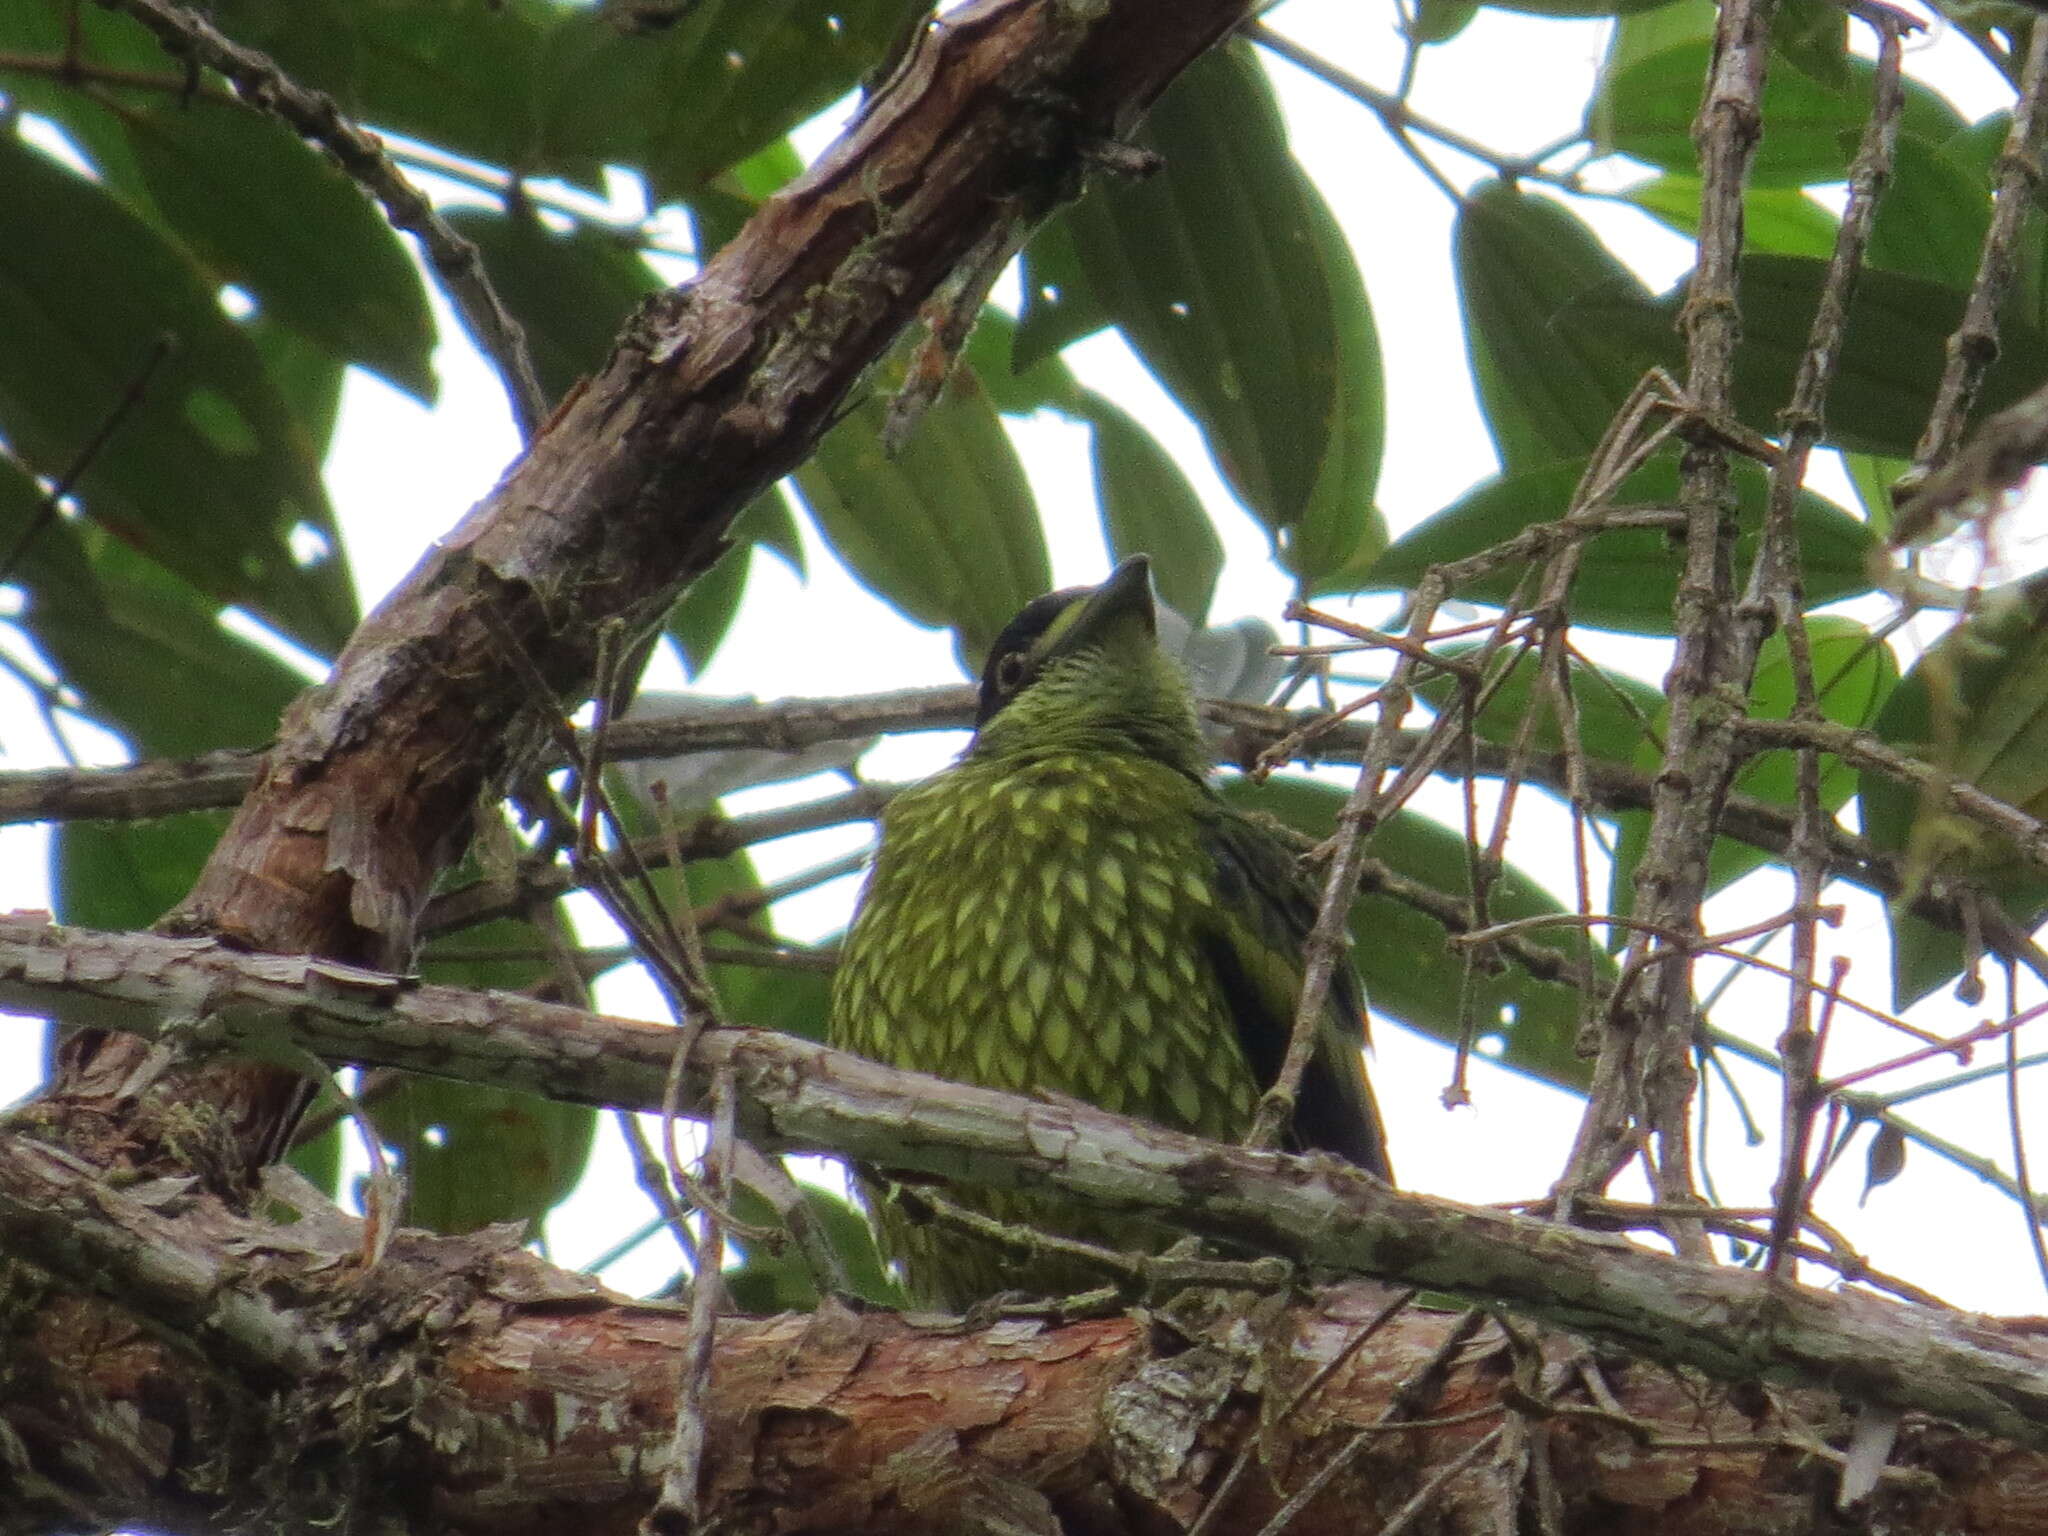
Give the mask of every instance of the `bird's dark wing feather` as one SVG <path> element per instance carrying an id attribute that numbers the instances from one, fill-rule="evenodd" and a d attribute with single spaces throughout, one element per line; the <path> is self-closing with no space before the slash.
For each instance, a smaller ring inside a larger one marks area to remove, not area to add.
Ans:
<path id="1" fill-rule="evenodd" d="M 1203 839 L 1214 862 L 1221 919 L 1204 940 L 1204 949 L 1234 1017 L 1241 1047 L 1262 1089 L 1275 1081 L 1285 1055 L 1303 972 L 1302 952 L 1315 918 L 1316 896 L 1287 847 L 1259 822 L 1219 805 Z M 1332 1151 L 1391 1182 L 1382 1126 L 1362 1062 L 1365 1016 L 1359 981 L 1347 958 L 1339 958 L 1314 1052 L 1304 1074 L 1294 1116 L 1293 1140 L 1300 1148 Z"/>

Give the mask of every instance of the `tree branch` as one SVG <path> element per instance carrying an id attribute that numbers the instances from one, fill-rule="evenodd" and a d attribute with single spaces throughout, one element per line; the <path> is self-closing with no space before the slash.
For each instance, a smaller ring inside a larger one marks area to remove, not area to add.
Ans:
<path id="1" fill-rule="evenodd" d="M 607 643 L 660 623 L 682 587 L 718 560 L 733 516 L 809 454 L 851 389 L 961 261 L 1001 230 L 1024 231 L 1077 191 L 1089 145 L 1122 138 L 1180 70 L 1242 20 L 1247 0 L 978 0 L 917 31 L 902 62 L 844 136 L 810 170 L 773 195 L 690 283 L 644 303 L 606 366 L 565 400 L 507 475 L 356 631 L 325 682 L 289 708 L 262 771 L 189 897 L 162 926 L 225 936 L 248 949 L 316 954 L 398 970 L 411 961 L 418 915 L 434 882 L 466 846 L 475 809 L 535 766 L 550 740 L 549 700 L 585 697 Z M 200 1104 L 217 1109 L 206 1174 L 226 1188 L 277 1151 L 302 1101 L 296 1079 L 269 1069 L 227 1069 L 200 1083 L 168 1081 L 139 1105 L 123 1090 L 136 1066 L 123 1047 L 90 1035 L 66 1041 L 51 1099 L 72 1107 L 71 1132 L 97 1161 L 157 1159 Z"/>
<path id="2" fill-rule="evenodd" d="M 1723 1381 L 1799 1378 L 1887 1407 L 1922 1411 L 2025 1444 L 2048 1447 L 2048 1354 L 1961 1315 L 1925 1313 L 1854 1293 L 1826 1294 L 1733 1269 L 1666 1258 L 1633 1245 L 1506 1213 L 1395 1192 L 1333 1159 L 1293 1157 L 1208 1143 L 1069 1103 L 1046 1104 L 902 1072 L 789 1037 L 752 1030 L 710 1030 L 698 1039 L 687 1068 L 688 1103 L 705 1103 L 714 1077 L 729 1072 L 740 1094 L 739 1132 L 763 1150 L 833 1152 L 888 1169 L 1078 1198 L 1119 1210 L 1164 1213 L 1175 1227 L 1285 1258 L 1308 1268 L 1371 1275 L 1491 1303 Z M 288 1042 L 331 1061 L 403 1068 L 592 1103 L 657 1110 L 678 1037 L 672 1028 L 593 1015 L 521 998 L 424 985 L 315 958 L 241 954 L 215 942 L 68 930 L 12 920 L 0 924 L 0 1004 L 46 1012 L 73 1026 L 142 1031 L 167 1055 L 203 1049 L 258 1055 Z"/>

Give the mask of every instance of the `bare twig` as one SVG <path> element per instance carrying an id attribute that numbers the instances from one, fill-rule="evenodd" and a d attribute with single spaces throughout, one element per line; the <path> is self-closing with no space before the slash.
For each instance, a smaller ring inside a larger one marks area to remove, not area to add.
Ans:
<path id="1" fill-rule="evenodd" d="M 523 330 L 489 282 L 476 247 L 443 220 L 426 197 L 394 164 L 377 137 L 352 122 L 329 96 L 297 84 L 266 54 L 232 41 L 196 12 L 171 0 L 116 0 L 117 6 L 150 30 L 173 56 L 189 58 L 224 75 L 250 107 L 277 117 L 330 152 L 342 169 L 375 198 L 393 225 L 419 239 L 481 352 L 492 361 L 504 385 L 523 438 L 532 439 L 547 415 L 547 404 L 527 351 Z"/>
<path id="2" fill-rule="evenodd" d="M 2000 159 L 1992 216 L 1962 321 L 1948 340 L 1945 368 L 1932 409 L 1914 454 L 1914 468 L 1893 490 L 1896 515 L 1888 537 L 1894 546 L 1910 545 L 1940 534 L 1948 514 L 1963 503 L 1952 480 L 1938 485 L 1930 478 L 1950 463 L 1984 377 L 1998 354 L 1998 317 L 2014 279 L 2019 235 L 2043 182 L 2042 137 L 2048 126 L 2048 27 L 2034 25 L 2020 86 Z"/>
<path id="3" fill-rule="evenodd" d="M 37 508 L 0 560 L 0 584 L 12 580 L 28 549 L 58 516 L 62 504 L 123 423 L 144 400 L 153 375 L 174 349 L 176 339 L 165 333 L 153 341 L 121 393 L 67 467 L 39 497 Z"/>

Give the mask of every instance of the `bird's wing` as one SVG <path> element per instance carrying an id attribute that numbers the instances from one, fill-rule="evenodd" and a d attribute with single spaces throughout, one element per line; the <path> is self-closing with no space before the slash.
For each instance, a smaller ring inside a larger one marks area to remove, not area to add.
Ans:
<path id="1" fill-rule="evenodd" d="M 1220 806 L 1205 829 L 1204 842 L 1214 862 L 1220 919 L 1204 939 L 1204 948 L 1233 1016 L 1242 1049 L 1262 1089 L 1275 1081 L 1286 1052 L 1303 974 L 1302 952 L 1315 918 L 1316 896 L 1287 847 L 1257 821 Z M 1391 1181 L 1382 1125 L 1362 1061 L 1366 1017 L 1358 979 L 1347 957 L 1339 956 L 1314 1051 L 1303 1077 L 1294 1115 L 1293 1137 L 1301 1147 L 1331 1151 Z"/>

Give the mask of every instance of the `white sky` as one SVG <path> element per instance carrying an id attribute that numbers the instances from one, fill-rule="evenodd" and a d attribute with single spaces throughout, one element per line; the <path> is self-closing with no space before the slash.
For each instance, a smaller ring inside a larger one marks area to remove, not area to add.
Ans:
<path id="1" fill-rule="evenodd" d="M 1469 387 L 1449 256 L 1452 207 L 1413 168 L 1364 109 L 1283 63 L 1271 63 L 1297 149 L 1350 235 L 1374 302 L 1391 389 L 1380 503 L 1397 535 L 1494 470 L 1492 452 Z M 442 402 L 430 412 L 365 375 L 351 377 L 328 475 L 367 605 L 386 592 L 494 481 L 517 446 L 497 381 L 460 341 L 439 348 Z M 914 627 L 852 580 L 806 528 L 808 584 L 771 555 L 756 560 L 745 606 L 725 646 L 697 685 L 711 694 L 834 694 L 957 681 L 949 636 Z M 1431 1041 L 1381 1022 L 1372 1067 L 1404 1186 L 1474 1202 L 1540 1196 L 1562 1164 L 1580 1107 L 1573 1098 L 1477 1062 L 1472 1107 L 1448 1112 L 1439 1103 L 1450 1055 Z M 1859 1206 L 1860 1164 L 1838 1171 L 1818 1206 L 1874 1263 L 1966 1306 L 2001 1312 L 2044 1311 L 2044 1298 L 2015 1206 L 1916 1148 L 1904 1176 Z M 1417 111 L 1510 155 L 1551 143 L 1575 127 L 1601 55 L 1607 27 L 1485 11 L 1460 38 L 1426 54 L 1412 102 Z M 1229 556 L 1213 616 L 1277 615 L 1290 586 L 1267 559 L 1263 534 L 1222 487 L 1193 428 L 1116 337 L 1098 336 L 1071 347 L 1066 358 L 1085 381 L 1134 409 L 1179 458 L 1214 514 Z M 1083 429 L 1046 416 L 1010 424 L 1044 511 L 1056 585 L 1095 580 L 1106 571 Z M 1359 7 L 1354 0 L 1292 0 L 1271 14 L 1273 25 L 1384 88 L 1395 85 L 1401 56 L 1391 7 Z M 582 1192 L 549 1223 L 555 1257 L 574 1263 L 599 1253 L 648 1214 L 609 1125 Z M 1713 1170 L 1723 1203 L 1764 1205 L 1775 1170 L 1776 1088 L 1761 1072 L 1738 1073 L 1753 1112 L 1774 1134 L 1762 1149 L 1741 1148 L 1725 1092 L 1712 1109 Z M 1661 289 L 1681 272 L 1690 247 L 1631 208 L 1581 201 L 1574 205 L 1616 253 Z M 2002 1086 L 1996 1083 L 1913 1105 L 1922 1123 L 2010 1166 Z M 1910 67 L 1974 118 L 2005 104 L 1997 78 L 1964 42 L 1940 36 L 1913 49 Z M 1880 909 L 1852 891 L 1829 892 L 1852 906 L 1849 922 L 1826 942 L 1851 957 L 1865 992 L 1882 1001 L 1888 971 Z M 6 905 L 47 906 L 42 833 L 14 827 L 0 832 Z M 1743 979 L 1716 1012 L 1716 1021 L 1767 1044 L 1783 1024 L 1783 989 Z M 1511 854 L 1538 876 L 1564 868 L 1561 815 L 1528 796 Z M 843 925 L 857 882 L 844 878 L 779 908 L 784 930 L 810 937 Z M 944 764 L 961 738 L 929 736 L 883 744 L 862 765 L 875 778 L 912 777 Z M 764 878 L 777 879 L 859 844 L 858 834 L 824 832 L 756 850 Z M 1787 905 L 1786 882 L 1761 875 L 1716 900 L 1709 924 L 1733 927 Z M 39 1071 L 40 1044 L 25 1030 L 0 1035 L 0 1101 L 27 1089 Z M 0 705 L 9 767 L 52 761 L 23 699 Z M 1900 1042 L 1842 1019 L 1829 1048 L 1831 1069 L 1895 1054 Z M 627 1290 L 660 1284 L 676 1268 L 674 1252 L 659 1238 L 605 1273 Z M 600 1001 L 616 1012 L 663 1016 L 650 990 L 623 976 L 607 979 Z M 1656 645 L 1628 643 L 1616 660 L 1654 679 L 1664 663 Z M 1952 1031 L 1975 1021 L 1954 1005 L 1925 1006 L 1915 1021 Z M 808 157 L 837 132 L 843 107 L 798 135 Z M 1485 171 L 1456 153 L 1436 152 L 1437 163 L 1461 186 Z M 2048 1109 L 2032 1112 L 2036 1168 L 2048 1163 Z M 2035 1101 L 2048 1104 L 2048 1075 L 2026 1084 Z M 1423 804 L 1456 816 L 1448 791 Z M 653 683 L 683 686 L 672 663 Z M 858 649 L 818 638 L 860 634 Z"/>

